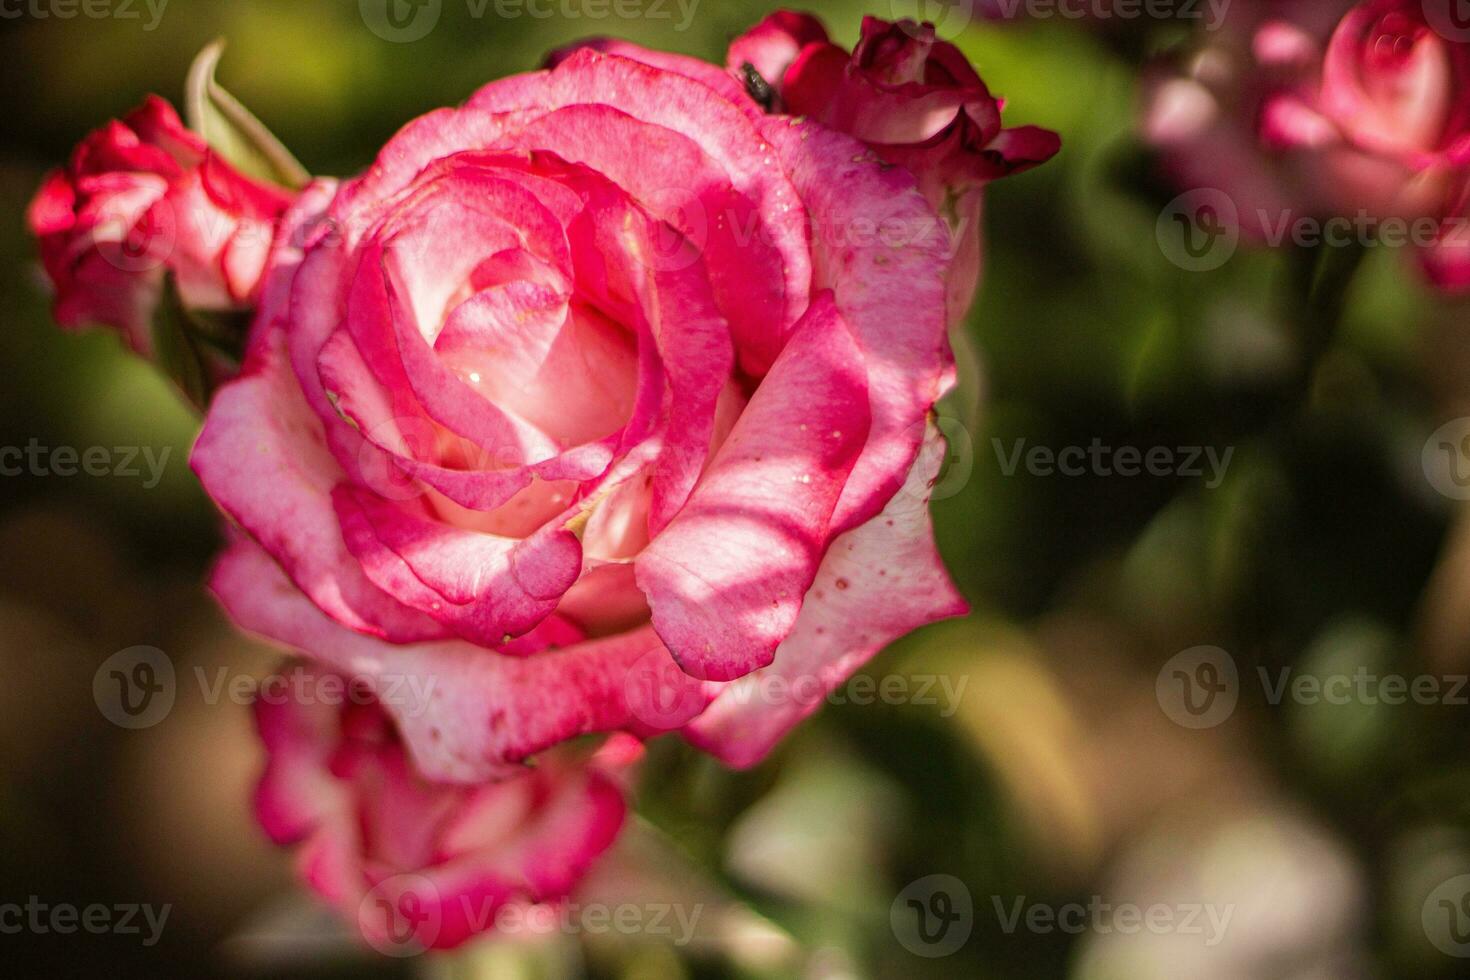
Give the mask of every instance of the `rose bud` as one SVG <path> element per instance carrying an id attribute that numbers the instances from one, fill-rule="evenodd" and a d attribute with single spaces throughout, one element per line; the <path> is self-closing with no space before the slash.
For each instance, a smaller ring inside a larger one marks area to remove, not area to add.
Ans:
<path id="1" fill-rule="evenodd" d="M 154 315 L 160 304 L 165 276 L 170 274 L 185 310 L 220 311 L 248 308 L 256 299 L 276 221 L 293 196 L 286 191 L 245 177 L 210 150 L 201 137 L 185 128 L 173 108 L 163 99 L 151 95 L 140 108 L 92 133 L 76 148 L 68 165 L 49 174 L 29 206 L 28 225 L 39 240 L 42 262 L 56 292 L 54 316 L 67 329 L 96 323 L 117 329 L 139 355 L 154 356 Z"/>
<path id="2" fill-rule="evenodd" d="M 951 322 L 963 317 L 974 295 L 980 272 L 981 187 L 995 178 L 1023 171 L 1051 158 L 1061 146 L 1057 134 L 1035 126 L 1002 128 L 1002 101 L 994 97 L 962 52 L 949 42 L 937 40 L 933 24 L 864 17 L 859 41 L 851 53 L 829 41 L 822 24 L 812 16 L 782 11 L 772 15 L 730 45 L 726 65 L 749 85 L 753 73 L 775 94 L 769 105 L 792 115 L 809 117 L 860 139 L 885 160 L 913 171 L 928 202 L 948 220 L 955 256 L 950 276 L 948 305 Z"/>
<path id="3" fill-rule="evenodd" d="M 616 838 L 628 811 L 622 784 L 642 748 L 629 736 L 614 736 L 595 755 L 580 747 L 565 747 L 538 759 L 537 764 L 501 781 L 471 785 L 431 782 L 418 773 L 387 713 L 360 688 L 340 676 L 296 668 L 286 684 L 262 690 L 255 703 L 257 726 L 267 752 L 267 765 L 256 794 L 256 815 L 276 843 L 297 846 L 296 865 L 304 881 L 352 922 L 371 946 L 391 955 L 455 947 L 505 920 L 507 907 L 561 901 Z M 424 684 L 402 684 L 399 695 L 432 696 L 431 677 Z"/>

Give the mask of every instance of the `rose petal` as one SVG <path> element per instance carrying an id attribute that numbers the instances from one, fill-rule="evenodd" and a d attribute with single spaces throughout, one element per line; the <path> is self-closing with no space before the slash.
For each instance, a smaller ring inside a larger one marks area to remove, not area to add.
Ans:
<path id="1" fill-rule="evenodd" d="M 627 682 L 632 667 L 661 646 L 650 628 L 520 657 L 501 656 L 461 640 L 402 645 L 387 643 L 338 626 L 299 592 L 264 551 L 245 538 L 234 541 L 215 567 L 210 586 L 239 626 L 310 654 L 313 659 L 381 689 L 410 677 L 429 693 L 427 705 L 415 705 L 402 698 L 383 698 L 421 774 L 432 780 L 469 783 L 512 775 L 522 760 L 557 743 L 581 734 L 640 726 L 648 712 L 630 707 L 629 698 L 640 693 Z M 700 706 L 709 700 L 703 686 L 689 678 L 686 692 L 675 688 L 669 695 Z"/>
<path id="2" fill-rule="evenodd" d="M 773 664 L 730 683 L 700 717 L 683 730 L 686 739 L 732 766 L 749 767 L 760 761 L 789 730 L 823 704 L 826 697 L 887 644 L 920 626 L 967 612 L 967 605 L 954 587 L 936 549 L 928 507 L 929 490 L 946 453 L 943 439 L 931 425 L 925 445 L 902 490 L 874 520 L 837 538 L 829 550 L 790 635 L 777 650 Z M 779 704 L 763 700 L 762 692 L 775 677 L 787 695 Z"/>
<path id="3" fill-rule="evenodd" d="M 767 664 L 790 629 L 827 544 L 829 520 L 867 432 L 869 418 L 862 355 L 828 294 L 813 304 L 684 507 L 635 561 L 638 583 L 649 599 L 654 627 L 682 667 L 695 677 L 725 681 Z"/>

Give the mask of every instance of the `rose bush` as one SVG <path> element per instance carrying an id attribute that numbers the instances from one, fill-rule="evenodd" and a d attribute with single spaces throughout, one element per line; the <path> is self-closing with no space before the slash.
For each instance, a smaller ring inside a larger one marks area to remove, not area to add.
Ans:
<path id="1" fill-rule="evenodd" d="M 68 165 L 49 174 L 28 208 L 27 223 L 39 240 L 43 265 L 56 291 L 54 315 L 58 323 L 71 329 L 99 323 L 119 330 L 134 350 L 147 357 L 153 350 L 151 328 L 166 271 L 173 274 L 184 305 L 203 310 L 223 310 L 253 306 L 273 237 L 274 223 L 291 199 L 286 191 L 244 176 L 216 155 L 198 135 L 185 128 L 172 106 L 153 96 L 123 120 L 110 122 L 78 145 Z"/>
<path id="2" fill-rule="evenodd" d="M 615 839 L 627 812 L 622 782 L 642 750 L 630 737 L 615 738 L 589 759 L 583 750 L 558 750 L 514 778 L 472 786 L 428 783 L 415 772 L 386 713 L 370 699 L 355 698 L 342 705 L 287 699 L 255 702 L 256 723 L 267 752 L 267 765 L 256 795 L 256 810 L 263 827 L 278 844 L 298 846 L 297 861 L 302 877 L 354 922 L 369 942 L 390 953 L 453 947 L 489 927 L 505 905 L 556 902 L 567 894 L 590 865 Z"/>
<path id="3" fill-rule="evenodd" d="M 945 332 L 946 237 L 911 172 L 885 164 L 852 138 L 813 121 L 768 114 L 719 67 L 607 41 L 562 54 L 553 68 L 491 83 L 461 108 L 435 111 L 403 128 L 361 178 L 308 186 L 281 225 L 243 373 L 214 399 L 192 461 L 208 492 L 245 532 L 218 564 L 213 587 L 239 623 L 358 678 L 413 671 L 439 678 L 431 711 L 395 717 L 418 767 L 433 780 L 472 781 L 507 774 L 528 756 L 585 731 L 679 732 L 731 764 L 751 764 L 884 644 L 919 625 L 964 611 L 936 553 L 925 501 L 944 449 L 925 419 L 954 378 Z M 798 683 L 779 702 L 750 692 L 774 674 Z"/>
<path id="4" fill-rule="evenodd" d="M 615 836 L 626 806 L 615 780 L 641 738 L 672 731 L 734 766 L 752 765 L 885 644 L 912 629 L 966 610 L 938 557 L 926 502 L 946 451 L 932 409 L 956 378 L 947 332 L 978 277 L 978 216 L 978 186 L 1051 155 L 1054 135 L 999 127 L 999 106 L 962 57 L 925 27 L 868 21 L 851 66 L 813 19 L 784 14 L 736 44 L 765 70 L 800 40 L 812 66 L 771 79 L 605 39 L 557 51 L 546 69 L 490 83 L 460 108 L 437 110 L 406 125 L 358 178 L 313 180 L 294 195 L 241 177 L 158 100 L 85 142 L 68 169 L 48 179 L 31 211 L 66 322 L 90 317 L 122 327 L 143 354 L 166 274 L 189 309 L 254 307 L 242 368 L 212 398 L 191 464 L 233 526 L 211 586 L 239 625 L 307 655 L 311 669 L 366 694 L 347 706 L 261 700 L 256 713 L 270 760 L 257 798 L 260 820 L 277 842 L 298 844 L 302 876 L 357 921 L 369 942 L 452 946 L 491 924 L 499 905 L 556 901 Z M 290 157 L 253 121 L 238 133 L 277 160 Z M 562 743 L 588 733 L 613 733 L 595 758 Z M 390 694 L 405 675 L 426 695 L 411 706 Z M 208 84 L 219 49 L 212 47 L 190 74 Z M 112 246 L 148 261 L 119 267 Z"/>

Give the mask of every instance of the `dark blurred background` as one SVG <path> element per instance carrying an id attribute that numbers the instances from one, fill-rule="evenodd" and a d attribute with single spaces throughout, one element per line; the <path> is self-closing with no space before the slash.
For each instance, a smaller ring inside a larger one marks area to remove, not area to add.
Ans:
<path id="1" fill-rule="evenodd" d="M 1155 224 L 1172 191 L 1134 135 L 1140 66 L 1182 40 L 1189 25 L 1145 20 L 972 22 L 954 37 L 1007 105 L 1007 120 L 1059 130 L 1065 147 L 1053 163 L 988 189 L 985 279 L 971 325 L 985 364 L 982 421 L 957 429 L 936 512 L 944 554 L 976 614 L 920 632 L 880 656 L 865 673 L 906 679 L 911 696 L 830 705 L 754 772 L 731 773 L 677 744 L 656 744 L 641 794 L 642 822 L 588 891 L 613 904 L 635 895 L 707 910 L 694 942 L 583 935 L 490 942 L 450 961 L 390 961 L 365 954 L 291 880 L 288 855 L 266 844 L 246 806 L 259 758 L 245 707 L 200 685 L 270 672 L 278 655 L 233 633 L 200 585 L 219 537 L 215 515 L 185 464 L 197 421 L 169 386 L 107 335 L 55 331 L 22 210 L 40 179 L 87 131 L 156 92 L 177 102 L 191 57 L 214 37 L 229 39 L 219 76 L 315 173 L 354 174 L 400 124 L 587 34 L 607 33 L 713 60 L 772 5 L 728 0 L 634 5 L 649 14 L 621 20 L 568 0 L 542 18 L 447 0 L 432 31 L 401 44 L 378 36 L 357 2 L 216 2 L 93 0 L 94 17 L 62 0 L 5 0 L 0 21 L 0 187 L 7 217 L 0 234 L 0 445 L 139 450 L 138 475 L 0 477 L 0 903 L 169 905 L 161 934 L 0 934 L 4 968 L 35 976 L 931 976 L 1105 980 L 1466 976 L 1470 959 L 1470 838 L 1470 689 L 1455 685 L 1470 669 L 1470 521 L 1423 460 L 1435 429 L 1470 412 L 1470 323 L 1464 306 L 1431 297 L 1392 249 L 1368 250 L 1329 344 L 1313 348 L 1288 312 L 1306 255 L 1242 251 L 1207 274 L 1180 270 L 1156 244 Z M 93 700 L 94 677 L 110 655 L 140 644 L 164 650 L 177 674 L 177 698 L 166 719 L 136 731 L 112 724 Z M 1019 448 L 1170 448 L 1178 465 L 1163 475 L 1070 475 L 1009 463 Z M 1276 689 L 1279 678 L 1435 678 L 1434 703 L 1393 705 L 1357 692 L 1334 703 Z M 936 889 L 968 913 L 958 948 L 938 956 L 899 921 L 909 896 L 932 904 Z M 1102 905 L 1173 909 L 1172 927 L 1129 929 L 1104 916 L 1067 929 L 1023 913 Z M 902 16 L 920 3 L 813 3 L 839 41 L 851 44 L 862 12 Z M 1224 707 L 1208 717 L 1180 710 L 1188 679 L 1224 677 Z M 154 480 L 141 452 L 164 464 Z M 1202 474 L 1181 465 L 1197 449 Z"/>

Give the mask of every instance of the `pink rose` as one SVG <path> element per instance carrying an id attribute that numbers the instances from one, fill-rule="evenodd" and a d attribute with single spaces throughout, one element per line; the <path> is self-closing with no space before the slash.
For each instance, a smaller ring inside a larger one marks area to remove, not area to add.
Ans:
<path id="1" fill-rule="evenodd" d="M 597 857 L 615 841 L 627 810 L 621 779 L 641 751 L 634 740 L 617 736 L 591 759 L 581 750 L 562 749 L 538 759 L 539 765 L 503 781 L 466 786 L 428 782 L 415 771 L 390 720 L 379 705 L 359 693 L 349 698 L 259 698 L 255 705 L 257 725 L 267 751 L 267 766 L 256 793 L 256 811 L 265 830 L 280 845 L 298 845 L 297 868 L 304 881 L 355 923 L 370 944 L 389 954 L 407 954 L 427 948 L 451 948 L 492 927 L 507 905 L 554 902 L 566 896 Z M 307 683 L 326 692 L 324 677 L 299 668 Z"/>
<path id="2" fill-rule="evenodd" d="M 1290 57 L 1302 70 L 1298 81 L 1267 97 L 1261 111 L 1261 132 L 1268 145 L 1293 153 L 1304 173 L 1338 211 L 1350 213 L 1361 208 L 1376 216 L 1414 216 L 1439 214 L 1450 189 L 1462 183 L 1470 156 L 1470 44 L 1448 41 L 1428 25 L 1421 0 L 1372 0 L 1352 8 L 1339 22 L 1320 58 L 1310 46 L 1311 38 L 1283 22 L 1269 22 L 1256 33 L 1257 58 Z"/>
<path id="3" fill-rule="evenodd" d="M 887 161 L 913 171 L 928 202 L 950 222 L 956 249 L 949 282 L 949 308 L 952 321 L 963 317 L 973 298 L 980 272 L 981 188 L 992 179 L 1028 169 L 1051 158 L 1061 148 L 1057 134 L 1035 126 L 1002 128 L 1002 101 L 994 97 L 963 53 L 951 43 L 937 40 L 933 24 L 864 17 L 860 39 L 851 53 L 829 41 L 825 27 L 813 16 L 784 11 L 773 14 L 730 45 L 726 66 L 750 85 L 752 72 L 770 90 L 773 106 L 857 137 Z"/>
<path id="4" fill-rule="evenodd" d="M 1144 139 L 1156 148 L 1173 181 L 1190 189 L 1213 189 L 1223 193 L 1232 201 L 1241 231 L 1257 241 L 1269 241 L 1282 215 L 1300 215 L 1305 197 L 1277 156 L 1265 152 L 1257 132 L 1260 108 L 1266 98 L 1300 76 L 1316 55 L 1319 37 L 1324 42 L 1348 0 L 1308 0 L 1291 4 L 1259 2 L 1233 8 L 1222 29 L 1208 34 L 1208 41 L 1192 51 L 1182 64 L 1151 65 L 1143 81 L 1144 105 L 1140 125 Z M 1254 40 L 1264 25 L 1284 25 L 1288 16 L 1294 26 L 1287 31 L 1274 26 L 1264 31 L 1261 44 Z"/>
<path id="5" fill-rule="evenodd" d="M 852 138 L 813 121 L 766 115 L 720 67 L 611 41 L 566 55 L 555 68 L 493 82 L 461 108 L 433 112 L 404 127 L 361 178 L 309 185 L 280 225 L 243 374 L 215 397 L 192 461 L 209 494 L 244 531 L 216 568 L 213 587 L 238 622 L 373 686 L 389 673 L 435 677 L 434 704 L 417 714 L 386 704 L 419 770 L 431 780 L 466 782 L 514 773 L 524 758 L 586 731 L 678 732 L 733 765 L 752 764 L 879 649 L 902 633 L 965 610 L 938 557 L 925 504 L 944 449 L 926 418 L 954 378 L 945 332 L 945 241 L 913 175 L 875 160 Z M 904 234 L 831 234 L 857 227 L 895 228 Z"/>
<path id="6" fill-rule="evenodd" d="M 288 192 L 245 178 L 208 149 L 201 138 L 184 127 L 170 104 L 151 95 L 138 110 L 95 131 L 77 147 L 68 165 L 49 174 L 30 205 L 27 223 L 39 239 L 43 264 L 56 290 L 55 317 L 62 326 L 76 328 L 93 322 L 119 329 L 135 351 L 146 356 L 152 351 L 151 326 L 166 269 L 174 275 L 182 301 L 189 308 L 220 310 L 252 306 L 264 268 L 275 220 L 291 200 Z"/>
<path id="7" fill-rule="evenodd" d="M 1470 160 L 1470 44 L 1447 37 L 1432 26 L 1420 0 L 1373 0 L 1353 6 L 1339 19 L 1344 3 L 1300 4 L 1238 19 L 1234 31 L 1198 53 L 1187 76 L 1156 75 L 1149 83 L 1143 131 L 1186 185 L 1224 191 L 1237 210 L 1241 227 L 1251 238 L 1275 241 L 1298 219 L 1330 217 L 1405 222 L 1422 265 L 1436 284 L 1449 290 L 1470 286 L 1470 243 L 1465 242 L 1464 207 Z M 1430 234 L 1415 231 L 1428 221 Z"/>

